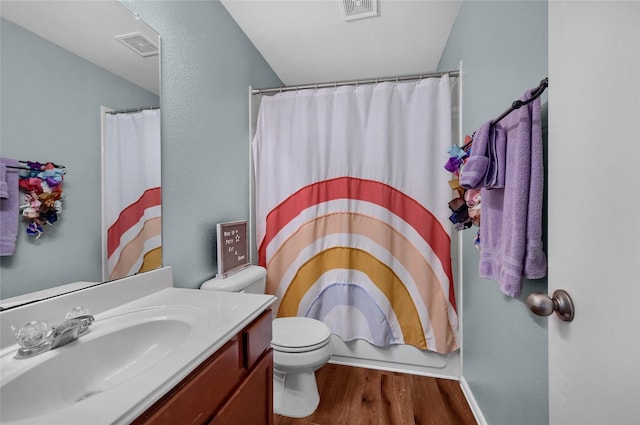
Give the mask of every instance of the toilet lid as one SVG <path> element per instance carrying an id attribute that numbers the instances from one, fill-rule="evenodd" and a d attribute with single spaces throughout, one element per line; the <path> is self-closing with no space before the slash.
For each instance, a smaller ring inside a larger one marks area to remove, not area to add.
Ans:
<path id="1" fill-rule="evenodd" d="M 303 317 L 287 317 L 285 318 L 275 318 L 272 324 L 272 347 L 277 350 L 288 352 L 300 352 L 309 351 L 326 345 L 329 341 L 331 333 L 329 327 L 322 322 L 315 319 Z"/>

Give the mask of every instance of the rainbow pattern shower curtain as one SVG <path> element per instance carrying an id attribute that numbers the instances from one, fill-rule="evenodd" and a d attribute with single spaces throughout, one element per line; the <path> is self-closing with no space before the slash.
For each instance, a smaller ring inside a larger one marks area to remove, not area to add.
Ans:
<path id="1" fill-rule="evenodd" d="M 260 265 L 267 267 L 267 292 L 279 297 L 274 309 L 279 317 L 294 316 L 312 317 L 324 322 L 344 341 L 363 339 L 374 345 L 409 344 L 424 350 L 447 353 L 458 348 L 458 327 L 450 257 L 449 184 L 450 174 L 441 166 L 451 143 L 451 97 L 449 76 L 413 82 L 350 86 L 280 93 L 262 99 L 252 147 L 256 182 L 256 234 Z"/>
<path id="2" fill-rule="evenodd" d="M 105 114 L 105 140 L 103 148 L 105 193 L 104 198 L 105 223 L 107 227 L 106 248 L 107 253 L 106 278 L 111 280 L 162 267 L 161 214 L 161 160 L 160 109 L 129 113 Z"/>

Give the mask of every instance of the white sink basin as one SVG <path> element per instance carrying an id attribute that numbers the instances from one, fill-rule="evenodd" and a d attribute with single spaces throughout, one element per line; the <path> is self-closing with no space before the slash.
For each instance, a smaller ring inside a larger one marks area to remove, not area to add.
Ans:
<path id="1" fill-rule="evenodd" d="M 198 322 L 202 323 L 203 312 L 199 308 L 167 306 L 143 309 L 109 317 L 97 317 L 89 333 L 64 346 L 27 359 L 14 359 L 12 353 L 4 355 L 2 359 L 3 376 L 0 391 L 0 422 L 21 421 L 63 409 L 102 393 L 117 389 L 118 385 L 140 375 L 168 357 L 182 346 L 193 331 Z"/>
<path id="2" fill-rule="evenodd" d="M 0 424 L 8 425 L 128 425 L 186 377 L 199 365 L 221 348 L 256 317 L 274 302 L 275 297 L 267 295 L 231 293 L 180 288 L 174 288 L 170 266 L 153 271 L 125 278 L 39 302 L 0 312 Z M 80 305 L 87 307 L 96 316 L 89 333 L 66 345 L 27 359 L 14 359 L 18 347 L 11 329 L 31 320 L 42 320 L 53 325 L 71 308 Z"/>

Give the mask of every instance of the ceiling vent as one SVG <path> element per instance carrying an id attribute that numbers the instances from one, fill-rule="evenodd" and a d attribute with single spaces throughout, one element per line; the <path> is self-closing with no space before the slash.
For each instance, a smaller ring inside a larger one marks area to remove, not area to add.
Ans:
<path id="1" fill-rule="evenodd" d="M 377 0 L 342 0 L 343 11 L 346 21 L 350 21 L 369 17 L 378 16 L 378 9 Z"/>
<path id="2" fill-rule="evenodd" d="M 117 39 L 131 49 L 140 55 L 144 57 L 158 55 L 159 51 L 157 46 L 147 39 L 139 32 L 124 35 L 116 36 L 116 40 Z"/>

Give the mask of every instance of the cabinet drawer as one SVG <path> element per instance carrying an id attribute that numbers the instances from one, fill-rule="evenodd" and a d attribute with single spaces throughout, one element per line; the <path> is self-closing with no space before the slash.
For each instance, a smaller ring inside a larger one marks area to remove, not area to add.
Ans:
<path id="1" fill-rule="evenodd" d="M 255 321 L 242 331 L 244 351 L 243 356 L 243 363 L 245 368 L 250 369 L 254 364 L 262 355 L 266 351 L 271 348 L 272 332 L 272 314 L 271 310 L 267 310 L 258 317 Z"/>
<path id="2" fill-rule="evenodd" d="M 195 370 L 180 384 L 167 394 L 132 423 L 135 425 L 139 424 L 168 425 L 184 424 L 185 425 L 206 423 L 227 398 L 231 389 L 235 387 L 245 373 L 240 356 L 240 342 L 238 338 L 234 338 L 214 355 Z"/>

